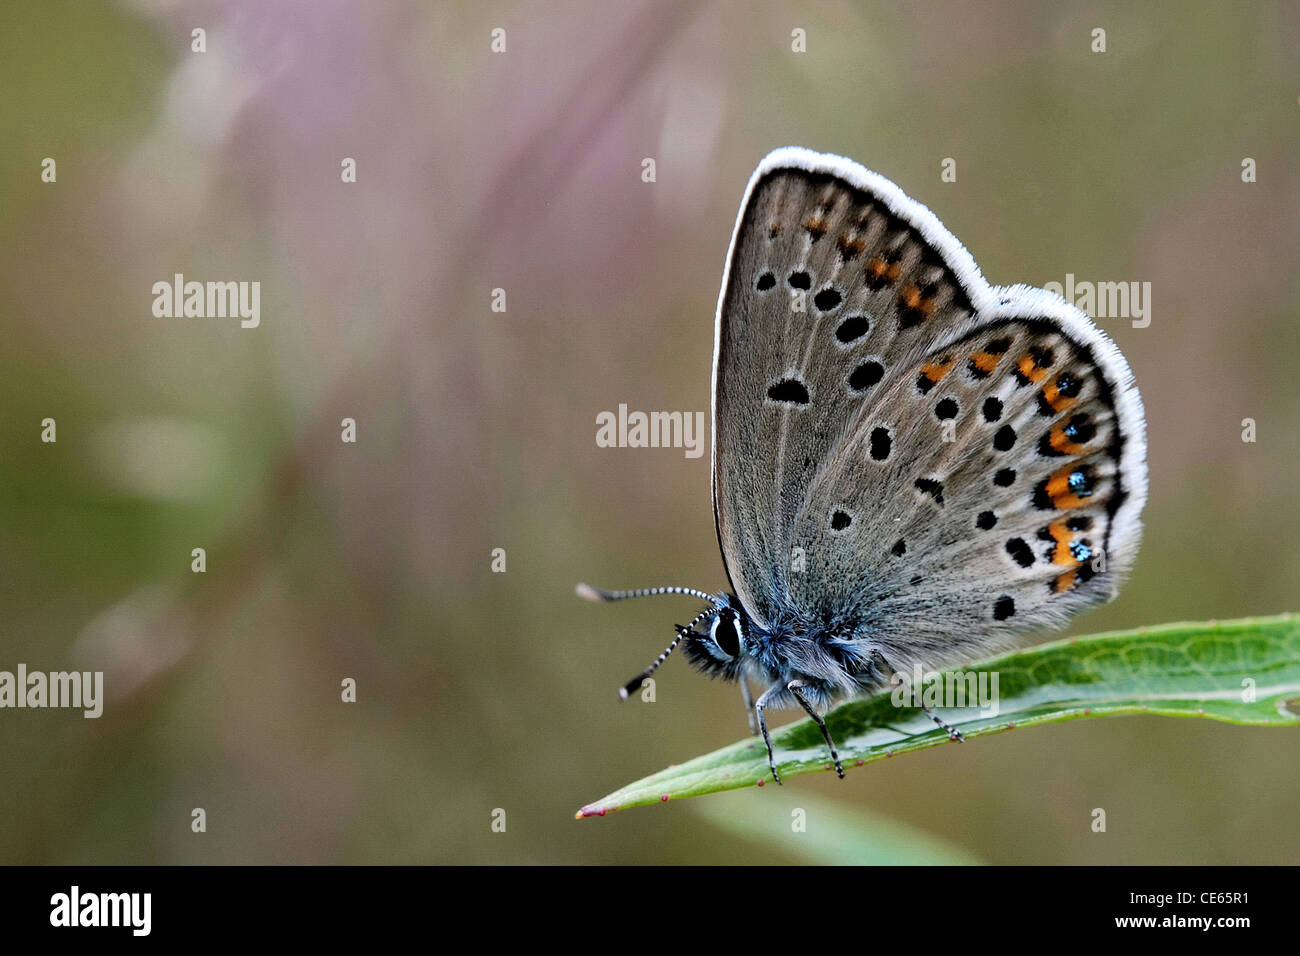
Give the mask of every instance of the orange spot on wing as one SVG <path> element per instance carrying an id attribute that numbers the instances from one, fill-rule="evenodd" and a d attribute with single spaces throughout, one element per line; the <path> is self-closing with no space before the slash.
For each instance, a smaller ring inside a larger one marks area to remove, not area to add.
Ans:
<path id="1" fill-rule="evenodd" d="M 1055 578 L 1052 587 L 1053 593 L 1060 593 L 1092 579 L 1098 572 L 1092 561 L 1096 553 L 1085 535 L 1092 526 L 1091 519 L 1062 518 L 1052 522 L 1040 533 L 1040 537 L 1049 538 L 1055 542 L 1050 555 L 1052 563 L 1067 569 Z"/>
<path id="2" fill-rule="evenodd" d="M 1090 503 L 1086 497 L 1079 496 L 1069 489 L 1069 477 L 1078 467 L 1074 464 L 1067 464 L 1052 474 L 1045 482 L 1045 490 L 1055 509 L 1060 510 L 1066 510 L 1083 507 Z"/>
<path id="3" fill-rule="evenodd" d="M 1065 423 L 1060 423 L 1051 429 L 1049 436 L 1049 443 L 1054 450 L 1063 455 L 1078 455 L 1086 450 L 1085 446 L 1072 441 L 1064 432 Z"/>
<path id="4" fill-rule="evenodd" d="M 1050 524 L 1047 529 L 1055 543 L 1052 555 L 1053 563 L 1061 565 L 1077 566 L 1079 562 L 1075 559 L 1070 547 L 1078 533 L 1066 528 L 1066 519 L 1059 519 Z"/>
<path id="5" fill-rule="evenodd" d="M 919 287 L 914 284 L 908 284 L 900 295 L 900 303 L 906 308 L 921 311 L 928 317 L 933 308 L 933 300 L 924 297 Z"/>
<path id="6" fill-rule="evenodd" d="M 1026 354 L 1018 361 L 1017 366 L 1022 376 L 1032 382 L 1037 383 L 1046 377 L 1047 371 L 1039 366 L 1036 360 L 1030 354 Z"/>
<path id="7" fill-rule="evenodd" d="M 1076 398 L 1061 395 L 1057 383 L 1053 382 L 1045 386 L 1042 391 L 1043 399 L 1053 412 L 1059 413 L 1067 409 L 1075 403 Z"/>
<path id="8" fill-rule="evenodd" d="M 873 280 L 877 288 L 881 285 L 891 285 L 898 280 L 901 274 L 901 263 L 888 261 L 880 257 L 875 257 L 868 262 L 866 269 L 869 279 Z"/>
<path id="9" fill-rule="evenodd" d="M 999 355 L 985 351 L 978 351 L 972 355 L 970 361 L 979 371 L 986 373 L 991 373 L 996 367 L 1001 356 Z"/>
<path id="10" fill-rule="evenodd" d="M 1045 489 L 1047 494 L 1054 504 L 1062 496 L 1069 492 L 1068 477 L 1074 466 L 1065 466 L 1054 473 L 1046 480 Z"/>
<path id="11" fill-rule="evenodd" d="M 821 219 L 811 218 L 803 224 L 803 228 L 808 231 L 813 242 L 815 242 L 825 235 L 827 228 Z"/>
<path id="12" fill-rule="evenodd" d="M 939 362 L 931 362 L 922 366 L 921 374 L 929 380 L 933 384 L 937 384 L 951 369 L 955 363 L 955 358 L 948 358 Z"/>

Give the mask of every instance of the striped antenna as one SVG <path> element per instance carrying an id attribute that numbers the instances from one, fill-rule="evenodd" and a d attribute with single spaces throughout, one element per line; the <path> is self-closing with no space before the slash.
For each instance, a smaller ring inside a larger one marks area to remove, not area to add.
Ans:
<path id="1" fill-rule="evenodd" d="M 667 658 L 684 637 L 691 633 L 695 625 L 715 612 L 715 608 L 711 607 L 701 612 L 686 625 L 675 625 L 677 634 L 669 645 L 655 660 L 650 666 L 619 689 L 619 700 L 626 700 L 630 695 L 640 688 L 643 681 L 651 676 L 655 671 Z"/>
<path id="2" fill-rule="evenodd" d="M 715 596 L 700 590 L 686 587 L 672 586 L 613 591 L 596 588 L 584 583 L 578 583 L 575 588 L 576 595 L 584 599 L 595 602 L 612 602 L 647 596 L 672 595 L 683 595 L 692 596 L 707 601 L 716 608 L 722 606 Z"/>

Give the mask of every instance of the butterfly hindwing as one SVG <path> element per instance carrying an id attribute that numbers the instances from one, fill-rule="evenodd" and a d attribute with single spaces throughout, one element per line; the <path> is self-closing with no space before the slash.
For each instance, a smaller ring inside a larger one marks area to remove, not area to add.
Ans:
<path id="1" fill-rule="evenodd" d="M 1023 631 L 1059 625 L 1081 607 L 1108 601 L 1137 549 L 1136 525 L 1127 518 L 1144 489 L 1136 487 L 1130 464 L 1137 440 L 1117 405 L 1123 380 L 1113 380 L 1099 340 L 1086 341 L 1054 317 L 1034 315 L 1031 295 L 1025 317 L 998 317 L 939 347 L 883 383 L 882 393 L 836 448 L 834 461 L 810 485 L 791 540 L 806 553 L 808 574 L 790 577 L 790 603 L 812 618 L 845 614 L 890 651 L 890 661 L 923 660 L 932 665 L 975 657 Z M 882 428 L 892 436 L 888 455 L 873 455 L 870 433 Z"/>
<path id="2" fill-rule="evenodd" d="M 1138 512 L 1145 494 L 1141 408 L 1124 359 L 1081 313 L 1039 289 L 989 287 L 965 251 L 934 217 L 887 181 L 846 160 L 791 149 L 771 155 L 756 172 L 738 221 L 719 305 L 714 390 L 714 495 L 719 537 L 734 590 L 760 625 L 791 617 L 817 622 L 847 620 L 892 653 L 891 662 L 961 658 L 966 638 L 983 650 L 999 636 L 1062 621 L 1081 605 L 1106 599 L 1136 546 Z"/>

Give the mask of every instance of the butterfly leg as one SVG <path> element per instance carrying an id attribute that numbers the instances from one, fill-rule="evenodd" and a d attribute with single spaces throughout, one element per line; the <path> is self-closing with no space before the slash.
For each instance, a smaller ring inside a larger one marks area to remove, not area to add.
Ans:
<path id="1" fill-rule="evenodd" d="M 755 704 L 751 689 L 746 678 L 743 675 L 739 677 L 739 682 L 746 711 L 749 727 L 751 734 L 756 735 L 760 733 L 756 719 Z"/>
<path id="2" fill-rule="evenodd" d="M 787 688 L 794 696 L 799 703 L 818 725 L 827 744 L 834 763 L 835 769 L 840 779 L 844 779 L 844 772 L 838 752 L 824 719 L 814 708 L 804 692 L 802 682 L 795 680 L 787 684 Z"/>
<path id="3" fill-rule="evenodd" d="M 964 742 L 965 739 L 961 732 L 932 711 L 928 707 L 921 705 L 920 709 L 935 723 L 942 729 L 948 733 L 949 739 L 955 742 Z"/>
<path id="4" fill-rule="evenodd" d="M 924 704 L 918 704 L 919 708 L 936 724 L 942 729 L 946 731 L 950 739 L 955 742 L 964 742 L 965 738 L 960 731 L 948 723 Z M 885 675 L 888 686 L 895 687 L 902 680 L 878 649 L 873 649 L 871 653 L 876 662 L 878 662 L 881 673 Z"/>
<path id="5" fill-rule="evenodd" d="M 761 735 L 766 746 L 769 765 L 773 778 L 777 784 L 781 784 L 780 776 L 775 763 L 772 743 L 765 719 L 764 709 L 770 702 L 772 698 L 778 696 L 784 689 L 779 684 L 767 689 L 759 698 L 754 706 L 754 710 Z"/>

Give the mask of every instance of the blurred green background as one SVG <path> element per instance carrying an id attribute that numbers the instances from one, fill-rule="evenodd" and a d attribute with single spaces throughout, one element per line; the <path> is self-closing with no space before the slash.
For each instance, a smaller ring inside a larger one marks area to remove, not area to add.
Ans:
<path id="1" fill-rule="evenodd" d="M 784 862 L 819 856 L 790 836 L 789 802 L 832 806 L 826 817 L 903 847 L 918 831 L 991 863 L 1284 863 L 1300 859 L 1300 739 L 1294 732 L 1155 718 L 1079 721 L 946 747 L 849 773 L 575 822 L 573 810 L 631 780 L 745 735 L 738 694 L 668 662 L 654 704 L 616 703 L 614 689 L 657 653 L 694 605 L 663 600 L 602 609 L 576 600 L 572 584 L 725 586 L 709 498 L 709 461 L 671 449 L 598 449 L 595 416 L 606 409 L 708 410 L 714 302 L 737 205 L 752 167 L 770 148 L 791 143 L 851 155 L 938 212 L 994 282 L 1150 281 L 1151 327 L 1102 320 L 1133 364 L 1148 410 L 1152 486 L 1142 555 L 1119 600 L 1074 622 L 1073 632 L 1300 609 L 1299 380 L 1300 8 L 1288 3 L 824 3 L 649 3 L 27 2 L 0 5 L 0 669 L 103 669 L 109 703 L 98 721 L 67 711 L 0 711 L 0 861 L 28 863 L 445 862 L 481 863 Z M 262 282 L 262 323 L 153 317 L 151 285 L 174 275 Z M 340 442 L 341 418 L 357 419 L 358 443 Z M 190 573 L 193 547 L 207 548 L 208 572 Z M 342 678 L 357 679 L 358 703 L 340 702 Z M 57 444 L 39 441 L 43 418 L 57 419 Z M 356 158 L 358 182 L 339 181 L 343 158 Z M 1242 158 L 1257 160 L 1258 183 L 1241 182 Z M 641 182 L 642 158 L 657 159 L 657 183 Z M 506 549 L 507 573 L 490 572 L 492 548 Z M 1094 807 L 1106 808 L 1108 833 L 1090 831 Z M 206 809 L 207 833 L 191 833 L 192 808 Z M 40 182 L 43 158 L 57 160 L 57 183 Z M 939 181 L 945 157 L 957 160 L 957 183 Z M 791 52 L 792 29 L 806 30 L 807 53 Z M 1258 442 L 1240 440 L 1245 417 L 1257 421 Z M 495 27 L 506 29 L 506 53 L 490 52 Z M 206 53 L 191 52 L 193 28 L 206 30 Z M 1106 29 L 1106 53 L 1090 51 L 1095 27 Z M 490 310 L 495 288 L 507 290 L 507 312 Z"/>

